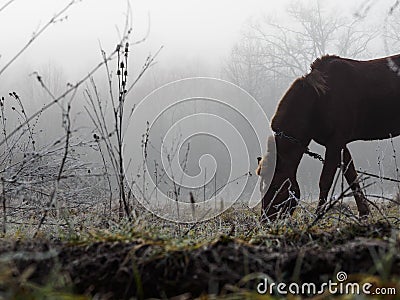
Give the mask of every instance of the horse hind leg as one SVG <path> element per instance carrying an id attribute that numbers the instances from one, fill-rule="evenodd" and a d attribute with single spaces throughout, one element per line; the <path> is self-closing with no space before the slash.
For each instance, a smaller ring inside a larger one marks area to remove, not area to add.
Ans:
<path id="1" fill-rule="evenodd" d="M 351 154 L 346 146 L 343 150 L 343 161 L 345 169 L 344 175 L 347 182 L 351 188 L 355 199 L 360 217 L 364 217 L 370 215 L 370 208 L 369 210 L 367 199 L 364 194 L 362 190 L 358 181 L 357 174 L 353 161 Z"/>

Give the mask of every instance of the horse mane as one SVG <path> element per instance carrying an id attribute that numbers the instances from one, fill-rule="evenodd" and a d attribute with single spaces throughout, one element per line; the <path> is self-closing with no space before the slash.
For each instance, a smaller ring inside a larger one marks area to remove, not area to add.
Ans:
<path id="1" fill-rule="evenodd" d="M 320 71 L 316 69 L 310 72 L 310 73 L 303 77 L 306 83 L 308 84 L 314 89 L 318 96 L 324 95 L 327 92 L 328 88 L 324 74 Z"/>
<path id="2" fill-rule="evenodd" d="M 341 58 L 335 55 L 326 55 L 316 59 L 310 66 L 311 70 L 308 74 L 302 77 L 305 81 L 308 84 L 314 89 L 318 96 L 324 95 L 327 91 L 328 90 L 328 86 L 326 80 L 326 76 L 322 70 L 325 65 L 335 59 L 339 58 Z"/>
<path id="3" fill-rule="evenodd" d="M 335 55 L 325 55 L 321 57 L 316 59 L 310 66 L 311 70 L 320 70 L 326 63 L 339 58 L 340 60 L 340 57 Z"/>

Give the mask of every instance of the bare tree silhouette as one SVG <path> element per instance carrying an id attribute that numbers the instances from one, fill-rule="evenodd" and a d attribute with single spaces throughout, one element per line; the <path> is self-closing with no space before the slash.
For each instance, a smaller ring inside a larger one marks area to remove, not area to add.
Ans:
<path id="1" fill-rule="evenodd" d="M 278 21 L 271 17 L 264 17 L 254 22 L 249 23 L 241 39 L 233 48 L 229 59 L 224 68 L 224 72 L 229 80 L 245 88 L 255 96 L 261 96 L 263 85 L 268 84 L 268 89 L 273 92 L 273 96 L 295 78 L 304 74 L 308 71 L 310 63 L 320 56 L 327 54 L 335 54 L 343 56 L 356 58 L 366 54 L 370 41 L 376 36 L 375 32 L 363 30 L 363 18 L 346 18 L 339 11 L 329 10 L 324 2 L 318 0 L 313 2 L 293 1 L 286 10 L 287 16 L 282 16 L 281 20 L 287 19 L 286 23 Z"/>

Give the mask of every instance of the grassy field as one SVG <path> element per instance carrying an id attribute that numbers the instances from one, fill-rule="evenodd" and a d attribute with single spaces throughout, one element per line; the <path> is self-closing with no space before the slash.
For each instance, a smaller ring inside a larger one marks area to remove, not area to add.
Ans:
<path id="1" fill-rule="evenodd" d="M 375 299 L 400 299 L 400 240 L 398 207 L 391 205 L 382 205 L 373 211 L 373 216 L 368 220 L 360 222 L 350 215 L 347 204 L 334 209 L 312 227 L 312 218 L 299 210 L 293 218 L 267 225 L 261 225 L 258 220 L 258 212 L 237 205 L 212 221 L 191 225 L 180 225 L 164 221 L 143 211 L 131 222 L 124 220 L 98 220 L 98 225 L 93 227 L 93 221 L 98 216 L 88 211 L 78 226 L 44 226 L 35 239 L 31 238 L 31 226 L 17 225 L 1 239 L 0 254 L 0 297 L 4 299 L 125 299 L 162 298 L 189 299 L 198 297 L 202 299 L 264 299 L 287 298 L 275 289 L 273 295 L 257 293 L 257 287 L 265 277 L 270 282 L 291 284 L 314 283 L 318 287 L 330 280 L 337 282 L 336 274 L 341 271 L 347 274 L 347 282 L 372 284 L 371 290 L 374 294 L 377 288 L 396 288 L 397 295 L 373 295 Z M 332 298 L 354 299 L 358 297 L 353 294 L 331 294 L 326 290 L 323 294 L 305 295 L 307 294 L 291 295 L 294 299 L 308 296 L 315 299 Z M 385 289 L 385 293 L 393 293 L 392 289 Z M 360 299 L 373 296 L 363 294 Z"/>

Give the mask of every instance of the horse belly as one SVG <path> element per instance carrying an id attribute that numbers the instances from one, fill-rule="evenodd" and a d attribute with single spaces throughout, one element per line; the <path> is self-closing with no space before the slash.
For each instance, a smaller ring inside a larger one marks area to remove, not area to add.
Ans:
<path id="1" fill-rule="evenodd" d="M 365 111 L 365 117 L 358 118 L 354 119 L 362 121 L 358 124 L 355 124 L 354 128 L 358 128 L 358 130 L 354 130 L 356 134 L 355 139 L 366 140 L 381 140 L 400 135 L 400 98 L 396 101 L 380 101 L 380 105 L 370 107 L 366 113 Z"/>

